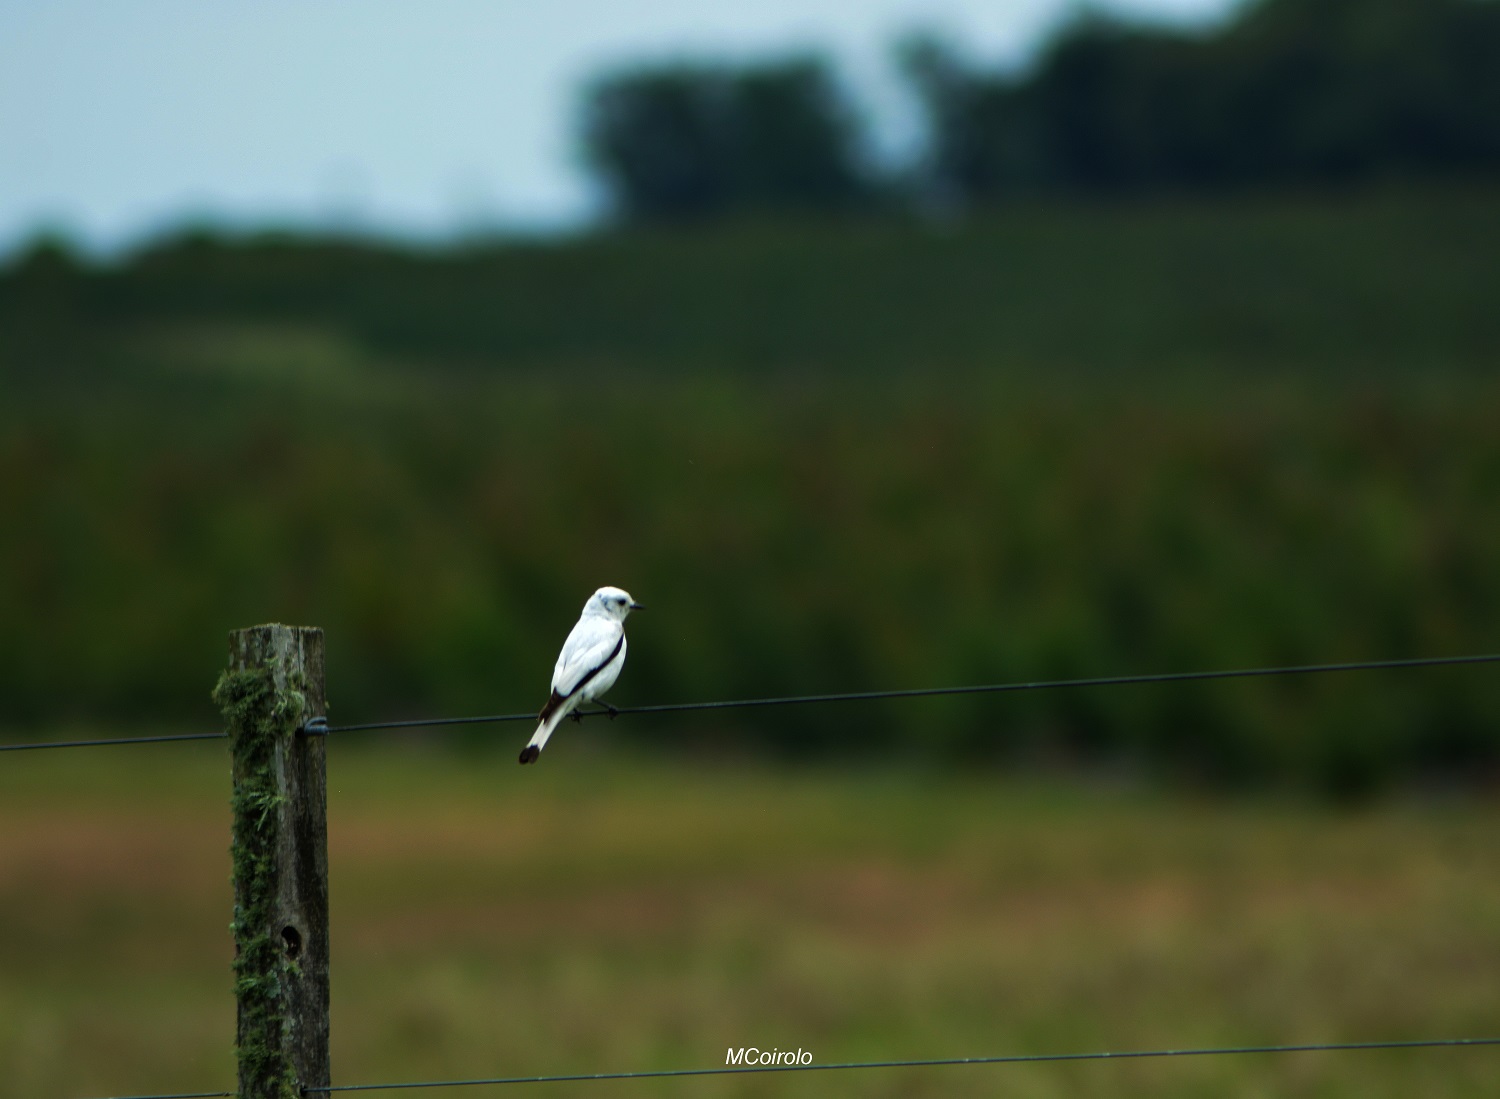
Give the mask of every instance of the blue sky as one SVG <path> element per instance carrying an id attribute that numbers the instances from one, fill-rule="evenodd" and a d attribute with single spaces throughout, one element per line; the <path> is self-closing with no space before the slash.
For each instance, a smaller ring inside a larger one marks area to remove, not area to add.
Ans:
<path id="1" fill-rule="evenodd" d="M 910 131 L 910 114 L 890 71 L 889 46 L 904 30 L 937 29 L 978 61 L 1019 63 L 1078 0 L 428 0 L 0 0 L 0 255 L 44 229 L 64 232 L 92 250 L 110 252 L 190 220 L 238 227 L 323 226 L 436 240 L 476 232 L 535 232 L 581 224 L 595 212 L 597 199 L 578 163 L 573 123 L 578 87 L 588 76 L 621 63 L 688 56 L 739 58 L 810 46 L 830 51 L 890 145 Z M 1162 20 L 1198 22 L 1224 17 L 1235 0 L 1100 0 L 1092 6 Z"/>

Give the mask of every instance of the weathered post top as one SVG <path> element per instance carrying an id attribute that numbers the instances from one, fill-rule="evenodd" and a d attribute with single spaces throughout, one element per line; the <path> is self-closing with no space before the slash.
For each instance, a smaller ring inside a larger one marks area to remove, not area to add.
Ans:
<path id="1" fill-rule="evenodd" d="M 329 951 L 327 878 L 325 737 L 300 733 L 305 721 L 326 714 L 323 633 L 316 628 L 263 625 L 230 633 L 229 666 L 213 692 L 224 713 L 231 745 L 232 773 L 235 988 L 238 1003 L 236 1048 L 240 1099 L 296 1099 L 304 1088 L 329 1086 Z"/>

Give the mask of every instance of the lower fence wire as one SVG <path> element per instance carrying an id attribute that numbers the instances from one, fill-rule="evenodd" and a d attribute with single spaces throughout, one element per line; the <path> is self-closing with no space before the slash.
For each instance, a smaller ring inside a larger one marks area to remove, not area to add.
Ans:
<path id="1" fill-rule="evenodd" d="M 1021 1064 L 1271 1054 L 1437 1049 L 1500 1046 L 1500 1037 L 1252 1046 L 1133 1051 L 1006 1055 L 1001 1056 L 762 1066 L 730 1066 L 709 1068 L 534 1076 L 516 1076 L 451 1080 L 342 1085 L 302 1088 L 303 1095 L 369 1091 L 646 1079 L 763 1073 Z M 203 1092 L 118 1096 L 107 1099 L 234 1099 L 234 1091 Z"/>
<path id="2" fill-rule="evenodd" d="M 968 1065 L 992 1065 L 1267 1054 L 1429 1049 L 1498 1046 L 1500 1038 L 1466 1038 L 1373 1042 L 1330 1043 L 1159 1050 L 1012 1055 L 981 1057 L 761 1066 L 729 1066 L 708 1068 L 541 1076 L 497 1077 L 479 1079 L 343 1085 L 302 1089 L 306 1094 L 387 1090 L 666 1078 L 758 1073 L 938 1067 Z"/>

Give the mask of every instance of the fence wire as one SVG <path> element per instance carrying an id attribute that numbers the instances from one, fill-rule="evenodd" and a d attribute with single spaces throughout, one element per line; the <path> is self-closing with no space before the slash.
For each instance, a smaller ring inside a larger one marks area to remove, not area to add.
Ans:
<path id="1" fill-rule="evenodd" d="M 713 710 L 1016 692 L 1094 687 L 1121 686 L 1279 676 L 1500 663 L 1500 654 L 1477 655 L 1189 672 L 1147 674 L 927 688 L 885 690 L 635 706 L 581 712 L 580 717 L 673 713 Z M 414 719 L 327 726 L 330 733 L 538 720 L 534 712 L 482 716 Z"/>
<path id="2" fill-rule="evenodd" d="M 171 1093 L 103 1097 L 103 1099 L 235 1099 L 237 1093 L 226 1091 L 213 1091 L 209 1092 Z"/>
<path id="3" fill-rule="evenodd" d="M 925 1068 L 968 1065 L 1007 1065 L 1111 1060 L 1157 1059 L 1238 1055 L 1479 1047 L 1500 1045 L 1500 1038 L 1445 1039 L 1280 1045 L 1101 1052 L 1086 1052 L 930 1059 L 759 1066 L 726 1066 L 709 1068 L 537 1076 L 516 1076 L 458 1080 L 343 1085 L 303 1089 L 305 1094 L 530 1084 L 689 1077 L 779 1072 L 804 1072 L 867 1069 Z"/>
<path id="4" fill-rule="evenodd" d="M 1444 667 L 1500 663 L 1500 653 L 1473 655 L 1188 672 L 1143 674 L 975 685 L 869 691 L 617 707 L 573 712 L 579 718 L 691 712 L 963 695 L 969 695 L 1254 678 L 1350 672 Z M 322 718 L 309 721 L 307 732 L 323 735 L 382 730 L 396 730 L 537 720 L 535 711 L 514 713 L 452 717 L 436 717 L 330 725 Z M 199 733 L 98 739 L 0 744 L 0 752 L 224 739 L 225 732 Z"/>
<path id="5" fill-rule="evenodd" d="M 804 1065 L 732 1066 L 706 1068 L 483 1078 L 341 1085 L 301 1088 L 303 1096 L 349 1092 L 612 1081 L 786 1072 L 802 1072 L 1050 1063 L 1328 1052 L 1386 1051 L 1491 1047 L 1500 1045 L 1500 1037 L 1299 1044 L 1097 1052 L 1082 1052 L 810 1064 Z M 234 1099 L 236 1092 L 206 1091 L 105 1097 L 109 1099 Z"/>

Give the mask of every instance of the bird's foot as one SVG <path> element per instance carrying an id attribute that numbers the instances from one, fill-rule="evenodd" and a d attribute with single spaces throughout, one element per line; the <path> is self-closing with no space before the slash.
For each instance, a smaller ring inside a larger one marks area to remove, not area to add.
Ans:
<path id="1" fill-rule="evenodd" d="M 617 717 L 619 710 L 615 707 L 607 703 L 600 702 L 599 705 L 601 705 L 607 713 L 610 720 L 612 721 Z"/>

